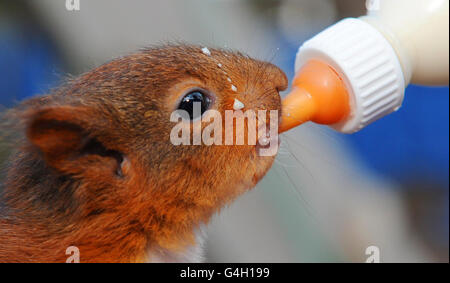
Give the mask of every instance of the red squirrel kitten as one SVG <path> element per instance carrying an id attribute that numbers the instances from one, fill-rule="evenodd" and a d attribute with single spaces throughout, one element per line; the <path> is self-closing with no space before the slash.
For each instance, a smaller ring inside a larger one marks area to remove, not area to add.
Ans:
<path id="1" fill-rule="evenodd" d="M 66 262 L 66 250 L 70 245 L 79 248 L 81 262 L 198 261 L 199 242 L 194 233 L 219 209 L 256 184 L 272 165 L 275 156 L 258 156 L 255 145 L 195 145 L 173 145 L 169 139 L 174 123 L 169 121 L 171 113 L 178 108 L 186 95 L 194 89 L 199 100 L 208 99 L 208 108 L 222 112 L 232 109 L 236 98 L 248 109 L 281 110 L 279 92 L 287 87 L 287 79 L 283 72 L 272 64 L 251 59 L 238 53 L 184 45 L 170 45 L 151 49 L 114 60 L 80 76 L 46 96 L 33 98 L 23 103 L 8 115 L 15 118 L 23 133 L 10 160 L 0 192 L 0 262 Z"/>

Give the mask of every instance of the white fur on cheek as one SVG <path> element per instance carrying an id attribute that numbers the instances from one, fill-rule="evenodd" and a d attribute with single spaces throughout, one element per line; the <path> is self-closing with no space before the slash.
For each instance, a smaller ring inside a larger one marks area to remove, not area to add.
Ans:
<path id="1" fill-rule="evenodd" d="M 206 238 L 205 226 L 201 226 L 195 230 L 195 245 L 187 247 L 183 252 L 173 252 L 165 249 L 159 248 L 154 248 L 150 250 L 147 255 L 147 262 L 160 263 L 199 263 L 204 261 L 204 245 Z"/>

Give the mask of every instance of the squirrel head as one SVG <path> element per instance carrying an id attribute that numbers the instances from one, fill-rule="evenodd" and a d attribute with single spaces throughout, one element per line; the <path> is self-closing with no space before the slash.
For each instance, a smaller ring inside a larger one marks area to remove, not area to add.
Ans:
<path id="1" fill-rule="evenodd" d="M 263 177 L 274 161 L 274 156 L 258 156 L 258 145 L 174 145 L 169 138 L 176 123 L 171 121 L 171 114 L 178 109 L 189 109 L 189 104 L 180 105 L 193 98 L 202 100 L 202 110 L 215 110 L 224 116 L 226 110 L 232 110 L 236 99 L 245 107 L 241 110 L 282 110 L 279 93 L 287 87 L 287 78 L 281 70 L 272 64 L 252 59 L 239 53 L 186 45 L 168 45 L 144 50 L 137 53 L 114 60 L 82 75 L 56 90 L 51 95 L 34 98 L 25 103 L 26 149 L 42 159 L 54 174 L 69 176 L 77 184 L 72 196 L 79 205 L 77 214 L 79 218 L 95 215 L 99 217 L 109 211 L 122 211 L 128 219 L 154 232 L 178 223 L 177 233 L 205 220 L 219 208 L 253 186 Z M 194 118 L 189 127 L 199 124 L 202 129 L 208 124 Z M 160 240 L 158 244 L 163 245 L 164 240 Z"/>

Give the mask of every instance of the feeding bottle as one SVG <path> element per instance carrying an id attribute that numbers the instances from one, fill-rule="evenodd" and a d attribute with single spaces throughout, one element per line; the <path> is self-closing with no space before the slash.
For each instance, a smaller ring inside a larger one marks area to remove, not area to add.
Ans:
<path id="1" fill-rule="evenodd" d="M 366 1 L 367 15 L 357 18 L 346 18 L 321 32 L 306 42 L 300 47 L 296 57 L 295 68 L 296 74 L 294 78 L 291 92 L 283 100 L 280 133 L 308 121 L 329 125 L 338 131 L 345 133 L 353 133 L 382 117 L 399 109 L 402 103 L 406 86 L 411 83 L 426 85 L 448 85 L 449 79 L 449 0 L 374 0 Z"/>

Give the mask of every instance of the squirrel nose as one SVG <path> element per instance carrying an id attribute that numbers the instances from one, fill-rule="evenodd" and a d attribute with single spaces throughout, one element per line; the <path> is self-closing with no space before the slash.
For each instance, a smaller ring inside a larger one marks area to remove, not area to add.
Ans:
<path id="1" fill-rule="evenodd" d="M 287 77 L 283 71 L 278 67 L 270 63 L 264 63 L 267 64 L 264 71 L 267 76 L 267 80 L 266 81 L 270 83 L 277 91 L 283 91 L 287 89 L 288 85 L 288 81 Z"/>

